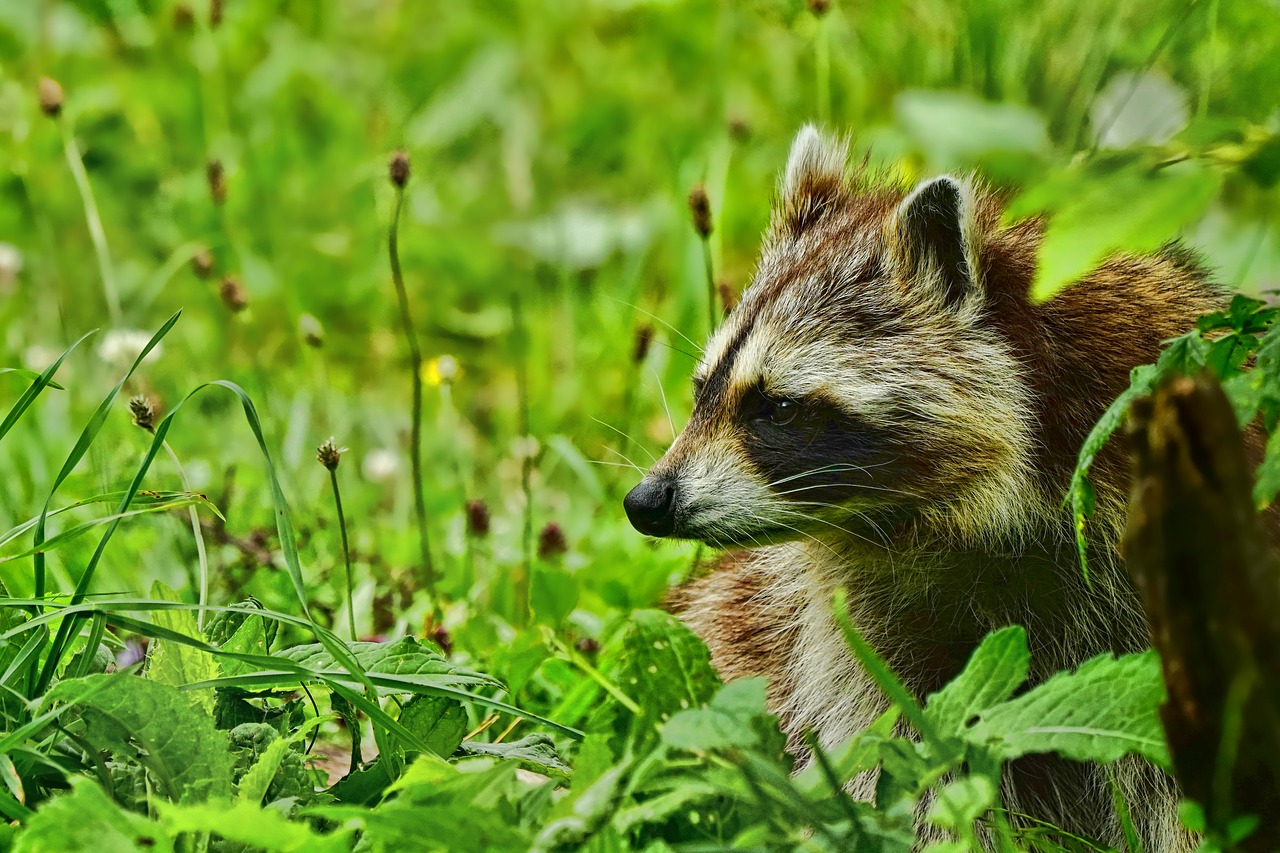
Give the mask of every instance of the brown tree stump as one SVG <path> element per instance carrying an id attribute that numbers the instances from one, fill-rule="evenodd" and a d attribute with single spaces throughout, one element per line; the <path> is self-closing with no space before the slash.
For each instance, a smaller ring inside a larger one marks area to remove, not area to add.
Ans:
<path id="1" fill-rule="evenodd" d="M 1143 600 L 1170 694 L 1161 711 L 1177 778 L 1185 795 L 1204 806 L 1209 830 L 1223 832 L 1232 816 L 1258 815 L 1261 825 L 1238 849 L 1269 852 L 1280 848 L 1280 577 L 1272 544 L 1251 499 L 1252 472 L 1231 407 L 1216 380 L 1206 375 L 1197 379 L 1177 378 L 1134 406 L 1130 428 L 1133 456 L 1133 482 L 1129 520 L 1123 548 L 1127 567 Z"/>

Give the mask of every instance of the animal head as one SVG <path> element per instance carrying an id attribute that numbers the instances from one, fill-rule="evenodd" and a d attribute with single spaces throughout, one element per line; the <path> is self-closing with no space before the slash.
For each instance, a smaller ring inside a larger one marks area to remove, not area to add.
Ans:
<path id="1" fill-rule="evenodd" d="M 876 535 L 887 524 L 908 523 L 963 542 L 1017 534 L 1037 498 L 1027 460 L 1035 440 L 1030 400 L 1021 365 L 988 319 L 984 239 L 999 226 L 996 206 L 967 180 L 946 176 L 925 181 L 908 192 L 847 171 L 847 146 L 805 126 L 793 143 L 757 271 L 743 298 L 711 337 L 693 379 L 696 404 L 685 430 L 624 502 L 631 523 L 643 533 L 729 545 L 761 544 L 812 537 Z"/>

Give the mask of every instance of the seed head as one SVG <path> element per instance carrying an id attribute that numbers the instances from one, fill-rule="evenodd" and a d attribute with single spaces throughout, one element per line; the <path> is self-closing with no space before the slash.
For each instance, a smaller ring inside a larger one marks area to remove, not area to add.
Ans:
<path id="1" fill-rule="evenodd" d="M 702 183 L 697 183 L 690 191 L 688 198 L 688 203 L 695 232 L 704 240 L 709 237 L 713 229 L 710 202 L 705 187 Z"/>
<path id="2" fill-rule="evenodd" d="M 595 638 L 587 637 L 582 637 L 575 642 L 575 649 L 589 658 L 595 657 L 600 652 L 601 644 Z"/>
<path id="3" fill-rule="evenodd" d="M 132 421 L 134 425 L 150 433 L 154 433 L 156 410 L 154 405 L 150 398 L 141 394 L 133 397 L 128 401 L 128 405 Z"/>
<path id="4" fill-rule="evenodd" d="M 233 313 L 239 313 L 249 306 L 248 293 L 239 279 L 232 275 L 228 275 L 222 279 L 219 290 L 219 294 L 226 307 Z"/>
<path id="5" fill-rule="evenodd" d="M 450 633 L 443 625 L 437 625 L 432 629 L 430 637 L 433 642 L 438 646 L 445 657 L 450 657 L 453 647 L 453 645 Z"/>
<path id="6" fill-rule="evenodd" d="M 209 185 L 211 196 L 215 204 L 221 205 L 225 202 L 227 195 L 227 186 L 224 166 L 219 159 L 208 160 L 206 167 L 207 180 Z"/>
<path id="7" fill-rule="evenodd" d="M 223 0 L 210 0 L 209 15 L 209 19 L 210 27 L 215 29 L 222 23 L 224 11 L 224 5 Z"/>
<path id="8" fill-rule="evenodd" d="M 342 454 L 346 452 L 347 448 L 341 448 L 337 447 L 333 437 L 331 437 L 317 448 L 317 459 L 327 470 L 332 471 L 336 470 L 339 464 Z"/>
<path id="9" fill-rule="evenodd" d="M 831 4 L 831 0 L 807 0 L 808 7 L 811 13 L 817 17 L 822 17 L 830 10 Z"/>
<path id="10" fill-rule="evenodd" d="M 728 129 L 731 137 L 738 142 L 743 142 L 750 138 L 751 132 L 751 126 L 745 117 L 739 116 L 734 116 L 729 120 Z"/>
<path id="11" fill-rule="evenodd" d="M 730 282 L 726 280 L 722 279 L 717 283 L 717 289 L 723 308 L 726 313 L 732 310 L 736 305 L 738 300 L 738 296 Z"/>
<path id="12" fill-rule="evenodd" d="M 556 523 L 550 522 L 539 532 L 537 553 L 540 559 L 551 559 L 567 553 L 568 547 L 563 529 Z"/>
<path id="13" fill-rule="evenodd" d="M 398 188 L 402 189 L 406 186 L 411 174 L 411 169 L 409 155 L 405 150 L 400 149 L 394 152 L 389 162 L 389 176 L 392 183 Z"/>
<path id="14" fill-rule="evenodd" d="M 193 256 L 190 263 L 193 271 L 199 278 L 203 279 L 208 277 L 212 273 L 215 261 L 211 252 L 206 248 L 202 248 Z"/>
<path id="15" fill-rule="evenodd" d="M 468 535 L 477 538 L 484 538 L 488 536 L 490 531 L 490 513 L 486 503 L 480 500 L 468 500 L 466 507 L 466 529 Z"/>
<path id="16" fill-rule="evenodd" d="M 37 89 L 38 98 L 41 110 L 49 117 L 57 117 L 61 114 L 64 98 L 63 89 L 57 81 L 49 77 L 41 77 L 38 82 Z"/>
<path id="17" fill-rule="evenodd" d="M 191 30 L 194 25 L 194 13 L 190 5 L 184 2 L 179 2 L 173 7 L 172 18 L 174 29 L 180 31 L 185 32 Z"/>
<path id="18" fill-rule="evenodd" d="M 654 335 L 654 329 L 652 325 L 646 323 L 640 326 L 636 331 L 633 352 L 633 362 L 638 364 L 644 361 L 649 351 Z"/>

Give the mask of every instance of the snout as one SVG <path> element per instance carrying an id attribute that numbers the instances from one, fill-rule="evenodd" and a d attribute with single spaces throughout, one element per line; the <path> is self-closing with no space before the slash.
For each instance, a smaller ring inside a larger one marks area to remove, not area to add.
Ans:
<path id="1" fill-rule="evenodd" d="M 629 492 L 624 499 L 624 507 L 630 522 L 638 531 L 647 535 L 658 537 L 669 536 L 674 531 L 676 514 L 675 486 L 672 481 L 659 477 L 648 476 Z"/>

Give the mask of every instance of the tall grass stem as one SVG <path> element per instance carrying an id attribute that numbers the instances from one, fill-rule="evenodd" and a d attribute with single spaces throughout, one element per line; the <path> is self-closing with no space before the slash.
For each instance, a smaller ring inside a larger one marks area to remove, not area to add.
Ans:
<path id="1" fill-rule="evenodd" d="M 208 561 L 204 538 L 197 509 L 194 505 L 187 508 L 197 551 L 198 565 L 198 601 L 200 608 L 197 614 L 197 626 L 203 630 L 208 602 L 209 580 Z M 162 445 L 174 466 L 184 491 L 190 493 L 192 491 L 184 468 L 175 452 L 166 440 Z"/>
<path id="2" fill-rule="evenodd" d="M 523 627 L 527 622 L 529 615 L 530 576 L 533 565 L 533 505 L 531 481 L 533 464 L 533 450 L 530 444 L 530 420 L 528 378 L 528 339 L 525 319 L 519 294 L 513 293 L 511 297 L 511 312 L 518 350 L 515 364 L 519 426 L 522 441 L 521 486 L 523 497 L 522 566 L 514 581 L 514 618 L 517 625 Z"/>
<path id="3" fill-rule="evenodd" d="M 395 188 L 395 201 L 388 242 L 390 266 L 399 304 L 406 342 L 409 347 L 412 373 L 411 470 L 413 482 L 415 515 L 419 535 L 421 568 L 419 574 L 419 579 L 431 598 L 433 609 L 438 612 L 440 607 L 436 591 L 437 575 L 431 553 L 424 490 L 421 454 L 423 393 L 422 356 L 411 314 L 409 301 L 402 273 L 398 247 L 398 231 L 404 200 L 404 188 L 398 184 Z"/>
<path id="4" fill-rule="evenodd" d="M 98 265 L 109 317 L 114 326 L 121 326 L 123 316 L 117 284 L 105 232 L 79 148 L 65 114 L 60 114 L 56 119 L 62 139 L 65 156 L 83 205 L 86 222 Z"/>
<path id="5" fill-rule="evenodd" d="M 340 532 L 345 566 L 346 596 L 350 638 L 353 642 L 357 640 L 354 606 L 353 581 L 353 574 L 348 533 L 335 466 L 329 469 L 330 478 Z"/>

